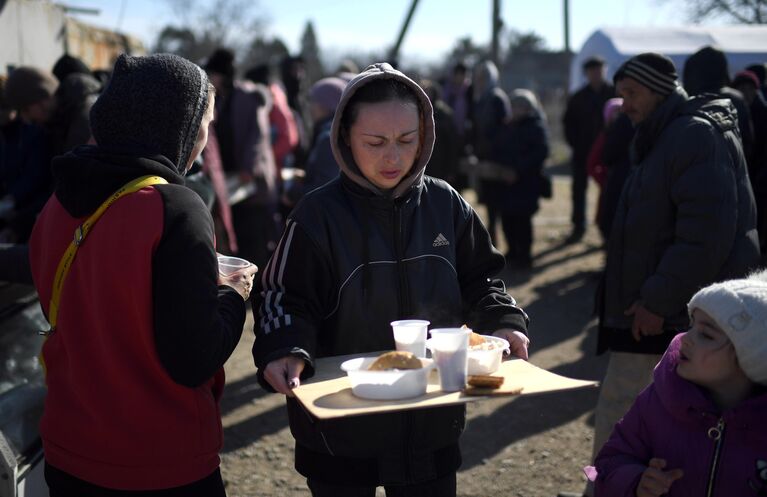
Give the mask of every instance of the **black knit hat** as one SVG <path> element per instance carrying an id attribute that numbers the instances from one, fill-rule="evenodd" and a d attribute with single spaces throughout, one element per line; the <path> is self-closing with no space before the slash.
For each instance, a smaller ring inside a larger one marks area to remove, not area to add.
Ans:
<path id="1" fill-rule="evenodd" d="M 631 78 L 653 91 L 664 96 L 671 94 L 678 86 L 678 76 L 673 61 L 665 55 L 650 52 L 637 55 L 625 62 L 616 72 L 614 78 L 614 84 L 625 78 Z"/>
<path id="2" fill-rule="evenodd" d="M 75 73 L 80 73 L 90 75 L 92 75 L 91 71 L 84 62 L 80 59 L 64 53 L 57 61 L 53 67 L 52 72 L 61 83 L 69 75 Z"/>
<path id="3" fill-rule="evenodd" d="M 745 69 L 755 74 L 759 81 L 761 85 L 764 85 L 767 79 L 767 63 L 759 63 L 757 64 L 753 64 L 746 67 Z"/>
<path id="4" fill-rule="evenodd" d="M 141 154 L 161 154 L 173 162 L 179 173 L 183 174 L 197 137 L 203 116 L 208 105 L 208 77 L 202 69 L 188 60 L 172 54 L 159 54 L 143 57 L 134 57 L 123 54 L 116 61 L 111 79 L 90 112 L 90 123 L 93 135 L 99 146 L 116 148 Z"/>
<path id="5" fill-rule="evenodd" d="M 729 84 L 730 80 L 728 63 L 726 55 L 723 50 L 712 46 L 707 46 L 702 48 L 690 56 L 684 63 L 682 77 L 685 89 L 689 95 L 696 95 L 707 92 L 718 93 L 720 88 Z"/>
<path id="6" fill-rule="evenodd" d="M 228 77 L 229 78 L 233 78 L 235 70 L 234 65 L 234 54 L 231 50 L 224 48 L 219 48 L 210 56 L 204 67 L 207 72 L 219 73 Z"/>

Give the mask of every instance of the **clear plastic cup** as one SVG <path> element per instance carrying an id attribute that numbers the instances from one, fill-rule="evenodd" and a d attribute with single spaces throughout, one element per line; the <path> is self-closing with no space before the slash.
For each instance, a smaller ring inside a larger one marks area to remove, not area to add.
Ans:
<path id="1" fill-rule="evenodd" d="M 248 261 L 241 258 L 230 256 L 218 255 L 218 269 L 220 274 L 224 276 L 229 276 L 238 272 L 246 268 L 252 264 Z"/>
<path id="2" fill-rule="evenodd" d="M 390 323 L 392 327 L 396 350 L 401 351 L 408 351 L 412 353 L 417 357 L 422 358 L 426 357 L 426 347 L 427 329 L 430 322 L 426 320 L 398 320 Z"/>
<path id="3" fill-rule="evenodd" d="M 467 378 L 469 337 L 471 330 L 463 328 L 443 328 L 431 330 L 431 337 L 427 342 L 427 347 L 431 350 L 434 361 L 439 371 L 441 390 L 448 392 L 459 391 L 465 389 Z"/>

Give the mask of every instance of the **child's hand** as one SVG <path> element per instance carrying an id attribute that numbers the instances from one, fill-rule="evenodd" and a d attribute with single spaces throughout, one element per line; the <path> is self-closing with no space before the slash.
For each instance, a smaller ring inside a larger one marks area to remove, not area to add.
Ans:
<path id="1" fill-rule="evenodd" d="M 654 458 L 649 461 L 648 468 L 644 471 L 642 475 L 636 491 L 636 497 L 658 497 L 667 493 L 670 489 L 673 482 L 683 477 L 683 470 L 677 469 L 667 471 L 663 471 L 666 465 L 666 461 L 658 458 Z"/>

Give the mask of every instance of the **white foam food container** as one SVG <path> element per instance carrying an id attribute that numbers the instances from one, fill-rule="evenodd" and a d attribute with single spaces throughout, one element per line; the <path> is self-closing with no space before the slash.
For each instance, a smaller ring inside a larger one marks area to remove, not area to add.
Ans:
<path id="1" fill-rule="evenodd" d="M 482 335 L 486 343 L 491 348 L 483 349 L 479 346 L 469 347 L 468 354 L 468 375 L 485 375 L 494 373 L 500 368 L 504 354 L 510 354 L 510 345 L 508 341 L 502 338 L 493 336 Z"/>
<path id="2" fill-rule="evenodd" d="M 345 361 L 341 365 L 341 369 L 347 373 L 352 387 L 352 392 L 355 396 L 366 399 L 379 400 L 395 400 L 416 397 L 426 393 L 429 372 L 434 368 L 432 359 L 418 358 L 424 367 L 418 369 L 373 371 L 367 370 L 378 357 L 362 357 Z"/>

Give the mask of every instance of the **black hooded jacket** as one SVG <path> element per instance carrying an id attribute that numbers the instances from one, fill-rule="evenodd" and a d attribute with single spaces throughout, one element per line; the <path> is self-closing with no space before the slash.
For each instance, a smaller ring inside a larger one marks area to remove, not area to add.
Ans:
<path id="1" fill-rule="evenodd" d="M 490 332 L 506 327 L 525 332 L 528 318 L 507 293 L 502 282 L 491 278 L 503 268 L 504 262 L 474 210 L 445 181 L 423 176 L 434 139 L 430 102 L 417 85 L 385 63 L 369 67 L 346 87 L 331 132 L 333 150 L 341 169 L 340 177 L 305 196 L 293 212 L 280 242 L 261 279 L 263 303 L 257 311 L 256 341 L 253 350 L 260 383 L 270 390 L 262 371 L 270 361 L 292 354 L 307 360 L 304 377 L 313 375 L 313 358 L 394 349 L 390 321 L 416 317 L 430 320 L 433 327 L 468 325 L 477 331 Z M 320 421 L 307 414 L 295 400 L 287 399 L 291 430 L 297 441 L 296 467 L 303 475 L 329 481 L 347 481 L 367 485 L 411 483 L 430 480 L 458 469 L 457 441 L 465 423 L 465 408 L 460 406 Z M 406 83 L 419 97 L 425 130 L 422 151 L 411 171 L 391 192 L 382 192 L 362 175 L 347 144 L 340 138 L 340 121 L 351 95 L 361 87 L 379 78 L 394 78 Z M 330 455 L 347 467 L 326 465 Z"/>
<path id="2" fill-rule="evenodd" d="M 690 96 L 700 95 L 707 93 L 719 96 L 730 100 L 737 113 L 737 124 L 746 157 L 750 156 L 754 141 L 754 134 L 750 110 L 741 92 L 727 86 L 729 82 L 729 71 L 726 56 L 721 50 L 711 46 L 703 48 L 689 57 L 684 66 L 683 74 L 684 88 Z"/>

